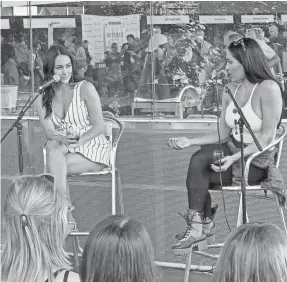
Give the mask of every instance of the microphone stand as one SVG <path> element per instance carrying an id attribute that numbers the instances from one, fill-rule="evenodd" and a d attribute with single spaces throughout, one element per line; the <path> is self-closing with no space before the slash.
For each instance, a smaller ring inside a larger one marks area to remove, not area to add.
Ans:
<path id="1" fill-rule="evenodd" d="M 241 183 L 242 203 L 242 212 L 243 212 L 242 216 L 243 224 L 247 224 L 246 200 L 246 181 L 244 175 L 245 168 L 244 151 L 243 133 L 243 129 L 244 125 L 245 125 L 253 139 L 258 149 L 261 151 L 263 150 L 258 140 L 255 136 L 251 128 L 242 111 L 236 101 L 229 88 L 225 87 L 227 90 L 227 92 L 232 100 L 240 116 L 239 120 L 234 120 L 235 126 L 239 126 L 240 137 L 241 149 L 241 169 L 242 167 L 241 176 Z"/>
<path id="2" fill-rule="evenodd" d="M 2 143 L 8 135 L 13 129 L 22 118 L 26 112 L 31 106 L 38 97 L 42 92 L 43 89 L 36 91 L 38 92 L 36 96 L 32 99 L 32 95 L 31 95 L 26 103 L 19 113 L 17 118 L 10 127 L 1 139 L 1 141 L 0 143 Z M 30 101 L 31 99 L 31 103 Z"/>
<path id="3" fill-rule="evenodd" d="M 36 92 L 38 92 L 36 96 L 32 99 L 33 96 L 31 95 L 26 103 L 19 113 L 17 118 L 10 127 L 1 139 L 1 141 L 0 143 L 2 143 L 8 135 L 16 126 L 17 130 L 18 149 L 19 165 L 19 170 L 22 175 L 23 171 L 23 163 L 22 144 L 22 124 L 19 122 L 27 111 L 42 92 L 43 88 L 41 88 Z"/>

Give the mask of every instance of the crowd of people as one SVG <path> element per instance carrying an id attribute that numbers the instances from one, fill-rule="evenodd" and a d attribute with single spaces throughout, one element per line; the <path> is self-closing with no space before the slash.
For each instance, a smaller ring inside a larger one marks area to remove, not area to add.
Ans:
<path id="1" fill-rule="evenodd" d="M 177 38 L 169 34 L 162 34 L 159 27 L 155 27 L 154 35 L 145 41 L 145 45 L 132 35 L 127 35 L 127 41 L 118 52 L 118 45 L 114 43 L 106 54 L 105 62 L 111 75 L 106 78 L 111 80 L 97 91 L 95 85 L 85 77 L 92 59 L 89 54 L 87 40 L 79 48 L 75 40 L 53 45 L 43 54 L 40 43 L 36 41 L 31 52 L 18 38 L 13 44 L 2 42 L 2 60 L 5 82 L 18 85 L 21 77 L 30 78 L 29 69 L 33 69 L 36 85 L 47 81 L 57 74 L 60 80 L 45 88 L 35 102 L 40 122 L 46 135 L 47 165 L 48 174 L 21 177 L 14 182 L 9 191 L 5 202 L 4 211 L 2 263 L 2 278 L 4 282 L 21 281 L 63 281 L 102 282 L 115 281 L 124 282 L 161 281 L 162 276 L 155 264 L 153 247 L 146 229 L 137 221 L 122 215 L 112 216 L 97 224 L 91 232 L 85 245 L 80 273 L 73 272 L 64 246 L 65 239 L 71 231 L 77 230 L 77 225 L 72 214 L 73 208 L 66 176 L 88 172 L 100 171 L 110 165 L 110 144 L 105 137 L 103 116 L 100 98 L 101 90 L 124 85 L 128 94 L 156 81 L 158 85 L 158 98 L 163 99 L 177 94 L 168 87 L 178 88 L 191 84 L 197 87 L 208 87 L 208 79 L 225 68 L 229 81 L 223 93 L 219 133 L 191 139 L 185 138 L 170 138 L 166 143 L 171 149 L 181 149 L 196 145 L 202 146 L 191 157 L 186 180 L 188 206 L 187 213 L 183 216 L 187 223 L 185 231 L 176 234 L 177 243 L 171 248 L 174 255 L 189 254 L 196 245 L 200 251 L 206 248 L 207 240 L 215 234 L 216 230 L 214 221 L 218 206 L 212 206 L 209 189 L 219 184 L 228 185 L 240 181 L 240 151 L 240 142 L 236 123 L 240 117 L 230 97 L 234 96 L 263 148 L 275 139 L 277 129 L 281 122 L 284 105 L 282 85 L 276 75 L 281 56 L 269 46 L 262 32 L 248 28 L 244 37 L 238 33 L 230 31 L 224 35 L 224 48 L 221 53 L 215 53 L 214 49 L 204 38 L 204 32 L 201 28 Z M 250 224 L 236 229 L 227 240 L 214 272 L 214 281 L 239 282 L 277 281 L 282 282 L 287 280 L 287 237 L 278 228 L 267 224 Z M 267 178 L 281 173 L 269 174 L 270 163 L 258 158 L 256 163 L 250 164 L 249 181 L 256 184 Z M 244 130 L 244 157 L 248 156 L 258 150 L 248 130 Z M 224 154 L 219 161 L 214 162 L 213 153 L 219 145 Z M 273 151 L 267 151 L 264 156 L 270 160 L 274 157 Z M 287 195 L 283 193 L 283 206 Z"/>
<path id="2" fill-rule="evenodd" d="M 32 49 L 30 50 L 28 41 L 25 36 L 21 34 L 18 34 L 13 37 L 3 38 L 1 35 L 1 71 L 3 78 L 2 84 L 18 86 L 18 90 L 28 92 L 32 90 L 32 71 L 34 76 L 34 88 L 36 91 L 43 81 L 44 80 L 43 67 L 45 60 L 47 50 L 42 42 L 37 40 L 34 41 Z M 88 65 L 91 61 L 91 57 L 88 50 L 89 41 L 85 40 L 80 45 L 75 38 L 69 38 L 66 40 L 62 41 L 60 45 L 64 46 L 70 53 L 73 57 L 77 73 L 84 78 L 86 72 L 88 68 Z"/>
<path id="3" fill-rule="evenodd" d="M 205 32 L 202 26 L 194 28 L 193 30 L 163 32 L 159 26 L 154 26 L 153 35 L 142 39 L 136 38 L 131 33 L 127 37 L 127 42 L 119 49 L 116 43 L 113 43 L 110 51 L 106 52 L 105 61 L 108 67 L 108 74 L 106 80 L 106 85 L 104 93 L 113 93 L 123 87 L 125 91 L 133 96 L 137 93 L 138 97 L 145 98 L 152 98 L 151 88 L 150 83 L 156 83 L 155 96 L 156 99 L 164 99 L 173 98 L 179 95 L 179 90 L 188 84 L 201 88 L 205 94 L 204 99 L 204 103 L 206 107 L 214 105 L 215 101 L 211 80 L 219 75 L 220 71 L 226 67 L 225 52 L 226 46 L 233 41 L 242 37 L 246 37 L 255 39 L 263 51 L 273 74 L 281 81 L 283 87 L 283 51 L 285 47 L 278 44 L 278 29 L 275 25 L 271 25 L 268 29 L 268 39 L 265 35 L 265 31 L 261 28 L 255 27 L 247 27 L 240 33 L 233 31 L 228 31 L 224 34 L 222 39 L 218 39 L 214 47 L 205 39 Z"/>
<path id="4" fill-rule="evenodd" d="M 184 86 L 191 85 L 195 87 L 202 97 L 205 108 L 215 107 L 218 102 L 214 89 L 212 81 L 226 66 L 225 53 L 226 46 L 233 41 L 243 36 L 255 39 L 262 49 L 267 59 L 272 72 L 283 85 L 283 52 L 285 47 L 278 43 L 278 28 L 272 24 L 266 31 L 262 28 L 254 27 L 246 27 L 243 32 L 228 31 L 212 45 L 206 39 L 204 27 L 201 25 L 195 28 L 182 31 L 172 30 L 163 33 L 160 26 L 154 26 L 153 35 L 147 30 L 142 31 L 140 39 L 131 34 L 127 35 L 127 42 L 120 46 L 115 42 L 105 48 L 109 49 L 104 53 L 105 74 L 101 76 L 89 52 L 89 43 L 86 39 L 79 43 L 76 37 L 71 37 L 60 42 L 70 53 L 73 57 L 78 74 L 94 85 L 98 91 L 100 97 L 108 96 L 113 97 L 118 94 L 124 96 L 147 98 L 164 99 L 177 97 Z M 36 90 L 43 79 L 43 67 L 45 54 L 47 50 L 43 51 L 43 44 L 36 40 L 33 45 L 33 50 L 29 50 L 23 37 L 16 35 L 10 43 L 7 38 L 2 39 L 1 66 L 5 84 L 18 85 L 21 89 L 26 87 L 26 84 L 31 83 L 31 69 L 34 74 L 34 85 Z M 154 94 L 151 84 L 156 83 Z"/>
<path id="5" fill-rule="evenodd" d="M 122 215 L 116 215 L 110 216 L 95 224 L 88 237 L 83 252 L 79 273 L 73 270 L 70 257 L 65 249 L 64 242 L 69 233 L 68 221 L 69 203 L 65 197 L 55 187 L 55 180 L 53 176 L 48 174 L 29 176 L 22 176 L 14 181 L 9 190 L 4 204 L 3 241 L 1 271 L 1 282 L 36 282 L 40 281 L 51 282 L 151 282 L 163 281 L 163 272 L 155 264 L 154 250 L 147 230 L 138 220 Z M 212 282 L 287 282 L 287 235 L 273 224 L 252 223 L 236 228 L 227 238 L 215 267 Z"/>

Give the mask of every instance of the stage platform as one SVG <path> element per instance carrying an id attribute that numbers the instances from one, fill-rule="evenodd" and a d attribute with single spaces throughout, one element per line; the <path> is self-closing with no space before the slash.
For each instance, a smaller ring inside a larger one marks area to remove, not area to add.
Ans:
<path id="1" fill-rule="evenodd" d="M 187 197 L 185 185 L 186 174 L 190 157 L 199 147 L 195 147 L 179 151 L 168 148 L 165 143 L 169 137 L 186 136 L 191 138 L 211 132 L 216 131 L 216 119 L 159 120 L 145 119 L 120 119 L 124 125 L 124 132 L 118 148 L 117 165 L 121 175 L 125 212 L 129 216 L 137 219 L 144 224 L 150 235 L 155 251 L 156 261 L 185 264 L 185 257 L 177 257 L 172 254 L 171 247 L 175 242 L 174 235 L 185 228 L 185 221 L 177 212 L 185 212 L 187 205 Z M 83 184 L 79 182 L 74 183 L 71 188 L 71 197 L 76 209 L 75 216 L 81 231 L 89 231 L 94 224 L 111 213 L 111 181 L 106 177 L 102 177 L 96 181 Z M 24 162 L 24 174 L 43 173 L 42 147 L 45 141 L 45 136 L 38 119 L 24 119 L 23 123 L 24 127 L 23 146 Z M 213 202 L 219 204 L 218 214 L 216 218 L 217 230 L 216 241 L 223 243 L 229 233 L 236 225 L 238 201 L 238 194 L 230 192 L 211 191 Z M 3 211 L 3 202 L 12 177 L 19 174 L 18 163 L 16 130 L 13 131 L 2 144 L 1 201 L 1 211 Z M 263 222 L 271 222 L 281 227 L 272 194 L 268 194 L 266 199 L 263 193 L 253 193 L 247 195 L 247 205 L 250 221 Z M 287 142 L 285 139 L 280 167 L 286 184 L 287 182 Z M 192 265 L 214 265 L 215 261 L 195 254 L 192 258 Z M 9 119 L 2 117 L 1 131 L 2 135 L 13 121 L 13 117 Z M 195 279 L 189 281 L 211 281 L 209 276 L 201 275 L 199 279 Z M 182 280 L 163 280 L 166 281 L 183 281 L 183 270 L 177 270 Z M 84 245 L 86 239 L 81 239 L 81 244 Z M 287 127 L 287 120 L 282 123 Z M 218 249 L 211 252 L 218 253 Z M 70 249 L 69 242 L 67 246 Z"/>

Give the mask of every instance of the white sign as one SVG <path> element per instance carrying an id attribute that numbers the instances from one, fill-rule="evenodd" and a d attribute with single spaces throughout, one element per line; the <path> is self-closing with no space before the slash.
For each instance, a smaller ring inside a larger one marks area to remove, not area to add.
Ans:
<path id="1" fill-rule="evenodd" d="M 231 15 L 200 15 L 199 18 L 199 22 L 203 24 L 222 24 L 233 23 L 233 16 Z"/>
<path id="2" fill-rule="evenodd" d="M 13 16 L 28 16 L 30 15 L 30 11 L 29 6 L 22 6 L 20 7 L 13 7 Z M 37 10 L 37 6 L 31 6 L 31 15 L 38 15 Z"/>
<path id="3" fill-rule="evenodd" d="M 117 43 L 118 45 L 118 52 L 121 48 L 122 44 L 126 42 L 126 34 L 127 36 L 125 25 L 120 21 L 116 22 L 110 21 L 105 23 L 105 44 L 106 46 L 105 50 L 110 50 L 112 42 L 113 43 Z"/>
<path id="4" fill-rule="evenodd" d="M 160 24 L 188 24 L 189 22 L 189 16 L 187 15 L 178 15 L 174 16 L 174 15 L 172 16 L 152 16 L 152 23 L 153 25 Z M 147 24 L 151 24 L 151 17 L 149 16 L 147 16 Z"/>
<path id="5" fill-rule="evenodd" d="M 135 14 L 137 15 L 132 15 L 113 17 L 105 17 L 104 31 L 105 35 L 105 51 L 110 50 L 112 42 L 113 43 L 117 43 L 118 45 L 118 51 L 119 51 L 121 47 L 127 40 L 126 36 L 130 34 L 134 35 L 135 38 L 140 36 L 140 15 Z"/>
<path id="6" fill-rule="evenodd" d="M 89 41 L 89 52 L 93 60 L 97 62 L 99 62 L 103 61 L 104 57 L 105 48 L 104 41 L 104 18 L 106 18 L 102 16 L 88 15 L 82 15 L 82 40 L 86 40 Z"/>
<path id="7" fill-rule="evenodd" d="M 287 14 L 282 14 L 281 17 L 281 21 L 283 22 L 287 22 Z"/>
<path id="8" fill-rule="evenodd" d="M 274 15 L 242 15 L 241 18 L 241 22 L 244 23 L 262 23 L 262 22 L 266 23 L 270 22 L 274 22 Z"/>
<path id="9" fill-rule="evenodd" d="M 32 18 L 31 21 L 32 28 L 46 28 L 50 27 L 55 28 L 74 28 L 76 27 L 75 18 Z M 24 28 L 30 28 L 30 19 L 28 18 L 23 18 L 23 22 Z"/>
<path id="10" fill-rule="evenodd" d="M 10 29 L 9 19 L 1 19 L 1 29 Z"/>

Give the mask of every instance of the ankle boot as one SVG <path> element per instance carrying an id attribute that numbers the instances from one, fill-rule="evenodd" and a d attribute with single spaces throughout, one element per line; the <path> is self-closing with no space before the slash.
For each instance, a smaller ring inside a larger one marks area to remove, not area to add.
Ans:
<path id="1" fill-rule="evenodd" d="M 172 247 L 172 250 L 175 255 L 182 255 L 191 253 L 194 247 L 198 247 L 198 250 L 201 251 L 207 249 L 206 235 L 203 233 L 203 229 L 202 214 L 194 210 L 189 210 L 187 213 L 186 217 L 187 225 L 186 230 L 182 239 Z"/>
<path id="2" fill-rule="evenodd" d="M 209 217 L 203 218 L 203 231 L 205 234 L 206 235 L 208 244 L 212 243 L 215 239 L 215 237 L 214 235 L 216 230 L 214 220 L 213 222 L 218 206 L 217 204 L 212 207 L 211 208 L 211 216 Z M 185 231 L 179 233 L 174 237 L 178 240 L 181 240 L 184 236 L 185 235 Z M 179 213 L 186 221 L 187 222 L 188 222 L 189 212 L 189 210 L 187 210 L 187 213 L 183 215 L 184 214 Z M 210 238 L 211 237 L 213 238 Z M 210 243 L 209 242 L 210 240 Z"/>
<path id="3" fill-rule="evenodd" d="M 205 217 L 203 220 L 203 231 L 206 236 L 207 242 L 209 244 L 211 244 L 215 242 L 215 236 L 216 228 L 214 220 L 218 206 L 217 203 L 215 206 L 211 208 L 211 216 L 209 217 Z"/>

